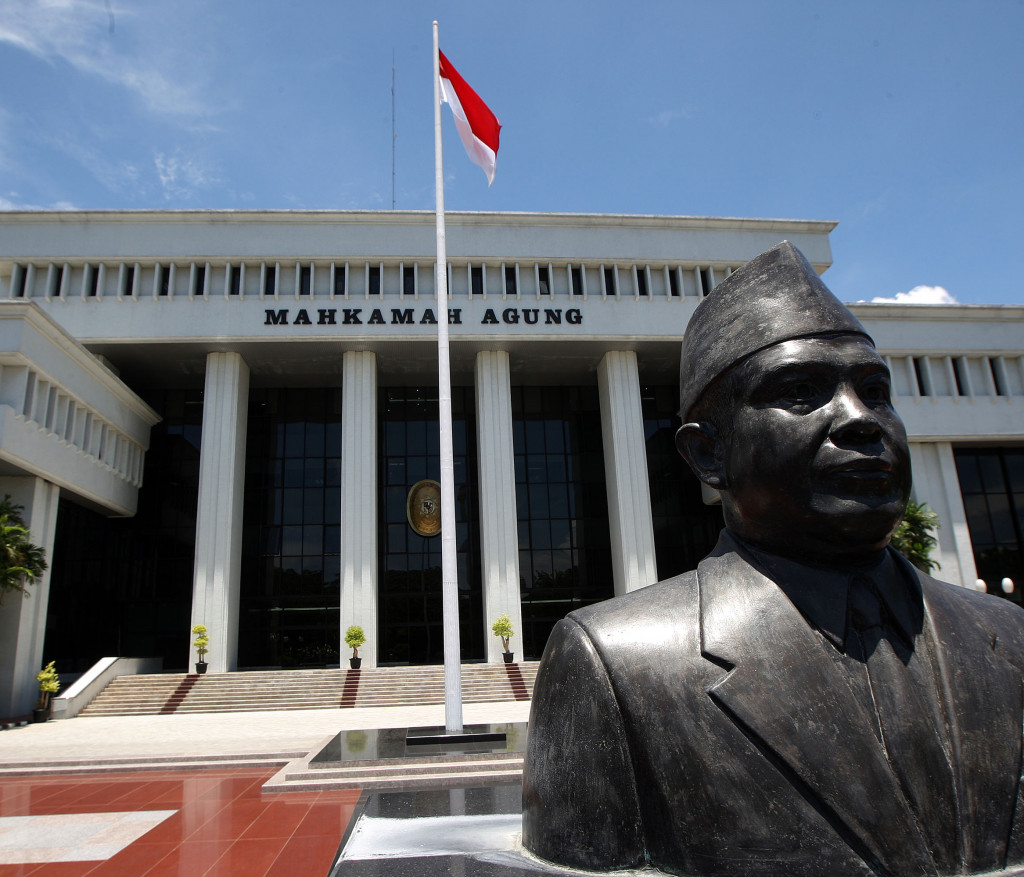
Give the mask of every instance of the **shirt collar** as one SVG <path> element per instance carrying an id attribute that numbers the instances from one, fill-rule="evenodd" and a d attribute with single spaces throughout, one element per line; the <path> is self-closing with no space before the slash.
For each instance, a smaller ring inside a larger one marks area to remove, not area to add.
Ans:
<path id="1" fill-rule="evenodd" d="M 731 533 L 743 557 L 757 569 L 777 584 L 810 624 L 818 629 L 837 648 L 845 652 L 848 618 L 848 600 L 851 581 L 859 576 L 872 583 L 879 596 L 890 624 L 909 647 L 913 646 L 915 637 L 923 628 L 923 601 L 920 585 L 916 578 L 906 574 L 890 549 L 886 551 L 881 560 L 871 566 L 854 568 L 822 568 L 809 565 L 756 548 Z"/>

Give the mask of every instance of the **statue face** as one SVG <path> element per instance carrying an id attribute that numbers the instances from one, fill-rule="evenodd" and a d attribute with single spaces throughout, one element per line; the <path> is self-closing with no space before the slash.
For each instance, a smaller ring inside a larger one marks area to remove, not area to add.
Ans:
<path id="1" fill-rule="evenodd" d="M 732 434 L 720 451 L 724 481 L 723 501 L 727 525 L 740 536 L 775 553 L 809 561 L 854 561 L 884 548 L 903 514 L 910 490 L 910 459 L 905 430 L 891 403 L 889 371 L 869 342 L 853 335 L 787 341 L 763 350 L 737 366 Z"/>

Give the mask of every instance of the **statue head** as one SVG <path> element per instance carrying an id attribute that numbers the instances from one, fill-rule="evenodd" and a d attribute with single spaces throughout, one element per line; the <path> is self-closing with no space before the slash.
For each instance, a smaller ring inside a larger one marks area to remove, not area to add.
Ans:
<path id="1" fill-rule="evenodd" d="M 801 252 L 785 241 L 734 272 L 699 305 L 686 331 L 682 348 L 680 388 L 683 425 L 677 433 L 677 447 L 700 480 L 721 492 L 726 525 L 741 538 L 772 552 L 812 563 L 854 563 L 870 561 L 885 547 L 903 514 L 910 491 L 909 453 L 904 425 L 891 404 L 889 371 L 862 325 L 826 287 Z"/>

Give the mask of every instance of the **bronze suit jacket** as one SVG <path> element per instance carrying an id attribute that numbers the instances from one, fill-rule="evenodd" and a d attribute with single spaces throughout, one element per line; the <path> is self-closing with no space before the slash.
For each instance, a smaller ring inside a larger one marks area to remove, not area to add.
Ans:
<path id="1" fill-rule="evenodd" d="M 1021 799 L 1024 655 L 1024 612 L 1010 602 L 946 584 L 919 573 L 896 554 L 903 571 L 923 589 L 926 634 L 931 637 L 953 766 L 958 814 L 942 849 L 928 848 L 873 727 L 877 717 L 830 655 L 831 645 L 805 620 L 777 586 L 740 556 L 726 531 L 714 551 L 692 572 L 571 614 L 554 628 L 535 685 L 524 779 L 523 844 L 541 858 L 569 866 L 609 871 L 649 864 L 678 875 L 907 875 L 1024 873 L 1023 805 Z"/>

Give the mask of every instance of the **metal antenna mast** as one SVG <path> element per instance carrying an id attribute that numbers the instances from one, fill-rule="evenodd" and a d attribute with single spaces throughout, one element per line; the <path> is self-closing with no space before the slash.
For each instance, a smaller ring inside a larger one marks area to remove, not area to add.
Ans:
<path id="1" fill-rule="evenodd" d="M 392 209 L 396 209 L 395 180 L 395 157 L 396 143 L 395 120 L 395 53 L 393 48 L 392 80 L 391 87 L 392 132 Z"/>

